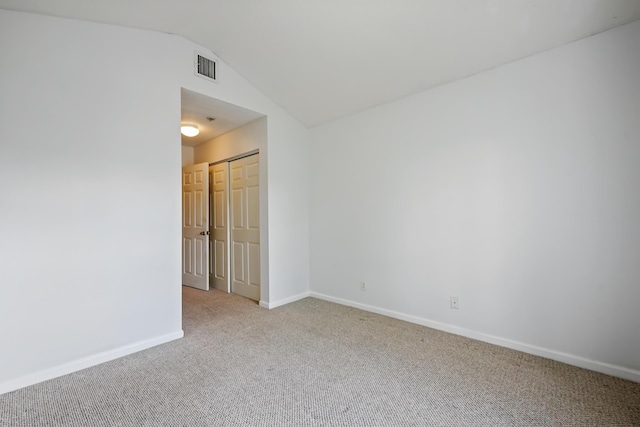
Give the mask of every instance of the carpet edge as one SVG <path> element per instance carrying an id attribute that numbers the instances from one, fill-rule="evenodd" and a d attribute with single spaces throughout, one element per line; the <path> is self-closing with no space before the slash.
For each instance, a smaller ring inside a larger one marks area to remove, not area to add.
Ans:
<path id="1" fill-rule="evenodd" d="M 303 293 L 279 300 L 271 302 L 269 302 L 262 300 L 258 303 L 260 307 L 268 309 L 272 309 L 306 298 L 310 296 L 310 292 L 303 292 Z"/>
<path id="2" fill-rule="evenodd" d="M 356 308 L 424 326 L 488 343 L 538 356 L 597 372 L 635 382 L 640 384 L 640 371 L 621 366 L 593 360 L 570 354 L 507 339 L 428 319 L 353 301 L 311 291 L 310 297 Z"/>
<path id="3" fill-rule="evenodd" d="M 184 337 L 184 333 L 181 328 L 180 330 L 153 338 L 126 345 L 110 350 L 82 358 L 20 377 L 0 383 L 0 395 L 42 382 L 110 361 L 162 344 Z"/>

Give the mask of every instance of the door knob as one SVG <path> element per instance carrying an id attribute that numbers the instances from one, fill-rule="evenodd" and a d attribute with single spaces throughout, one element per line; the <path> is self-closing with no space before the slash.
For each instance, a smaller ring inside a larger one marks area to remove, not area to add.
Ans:
<path id="1" fill-rule="evenodd" d="M 210 231 L 203 231 L 199 233 L 201 234 L 199 235 L 210 235 Z"/>

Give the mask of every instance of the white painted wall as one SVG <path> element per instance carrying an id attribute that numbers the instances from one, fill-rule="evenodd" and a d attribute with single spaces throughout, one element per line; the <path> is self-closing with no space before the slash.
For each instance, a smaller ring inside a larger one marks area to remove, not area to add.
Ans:
<path id="1" fill-rule="evenodd" d="M 267 149 L 268 143 L 267 135 L 268 131 L 267 117 L 258 119 L 210 140 L 195 147 L 194 154 L 195 163 L 213 163 L 229 159 L 252 152 L 259 151 L 262 159 Z M 269 287 L 264 285 L 269 283 L 269 258 L 268 250 L 263 249 L 269 246 L 263 242 L 268 242 L 268 229 L 264 225 L 268 220 L 264 207 L 268 201 L 267 184 L 268 171 L 265 164 L 261 160 L 259 173 L 260 193 L 260 212 L 261 226 L 260 233 L 261 249 L 260 260 L 261 267 L 260 271 L 261 275 L 260 304 L 267 307 L 281 305 L 276 301 L 269 302 Z M 298 294 L 288 296 L 295 298 Z M 301 290 L 306 294 L 307 290 Z"/>
<path id="2" fill-rule="evenodd" d="M 184 87 L 268 115 L 269 149 L 263 161 L 269 164 L 268 187 L 270 300 L 285 298 L 308 291 L 308 179 L 306 167 L 309 147 L 307 130 L 221 62 L 221 82 L 217 84 L 193 76 L 193 50 L 207 50 L 179 37 L 125 28 L 0 10 L 0 211 L 2 215 L 0 223 L 0 393 L 87 366 L 181 336 L 180 217 L 180 87 Z"/>
<path id="3" fill-rule="evenodd" d="M 267 131 L 268 127 L 266 118 L 260 118 L 199 145 L 194 148 L 194 159 L 196 163 L 208 162 L 211 163 L 229 159 L 236 157 L 240 155 L 258 150 L 263 151 L 267 146 Z"/>
<path id="4" fill-rule="evenodd" d="M 640 192 L 640 21 L 612 31 L 312 129 L 311 288 L 314 295 L 359 306 L 640 381 Z M 449 309 L 450 295 L 460 296 L 460 310 Z M 367 282 L 368 292 L 358 290 L 361 279 Z"/>
<path id="5" fill-rule="evenodd" d="M 181 150 L 182 166 L 189 166 L 194 164 L 194 147 L 185 146 L 181 146 Z"/>

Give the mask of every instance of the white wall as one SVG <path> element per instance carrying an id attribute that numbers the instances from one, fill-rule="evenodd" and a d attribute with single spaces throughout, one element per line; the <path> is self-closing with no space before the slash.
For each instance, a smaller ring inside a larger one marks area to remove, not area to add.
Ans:
<path id="1" fill-rule="evenodd" d="M 308 178 L 305 166 L 308 156 L 308 131 L 221 62 L 221 83 L 212 83 L 193 75 L 193 52 L 207 50 L 177 36 L 111 26 L 0 10 L 0 210 L 2 217 L 0 224 L 0 393 L 93 364 L 181 336 L 180 215 L 180 87 L 184 87 L 264 114 L 269 117 L 269 151 L 264 161 L 275 166 L 268 175 L 269 221 L 269 242 L 270 302 L 308 292 Z"/>
<path id="2" fill-rule="evenodd" d="M 263 151 L 267 146 L 267 118 L 260 118 L 201 144 L 195 147 L 194 152 L 194 159 L 196 163 L 208 162 L 211 163 L 229 159 L 251 152 L 258 150 Z"/>
<path id="3" fill-rule="evenodd" d="M 195 163 L 213 163 L 234 158 L 251 152 L 260 151 L 262 160 L 265 155 L 268 144 L 267 135 L 267 117 L 258 119 L 210 140 L 195 147 L 194 154 Z M 264 207 L 268 201 L 267 184 L 268 175 L 266 165 L 261 160 L 259 171 L 260 194 L 260 215 L 261 225 L 260 234 L 261 248 L 268 248 L 268 236 L 267 229 L 264 225 L 268 219 L 265 214 Z M 268 251 L 263 249 L 260 255 L 261 272 L 260 305 L 271 308 L 282 304 L 277 301 L 269 302 L 269 262 Z M 289 297 L 297 298 L 298 294 L 294 294 Z M 309 289 L 301 291 L 306 295 Z"/>
<path id="4" fill-rule="evenodd" d="M 630 25 L 386 105 L 312 129 L 311 289 L 314 295 L 373 310 L 640 381 L 640 228 L 640 48 L 640 21 Z M 460 296 L 460 310 L 449 309 L 450 295 Z M 359 291 L 359 281 L 365 280 L 369 291 Z"/>
<path id="5" fill-rule="evenodd" d="M 194 164 L 194 147 L 185 146 L 181 146 L 181 150 L 182 166 L 189 166 Z"/>

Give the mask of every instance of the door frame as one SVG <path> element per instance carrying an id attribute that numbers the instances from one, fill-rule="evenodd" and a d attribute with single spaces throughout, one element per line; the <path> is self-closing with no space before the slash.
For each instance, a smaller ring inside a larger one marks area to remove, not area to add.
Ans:
<path id="1" fill-rule="evenodd" d="M 260 195 L 260 240 L 261 244 L 260 263 L 260 280 L 261 284 L 260 295 L 260 307 L 271 308 L 270 272 L 269 207 L 268 201 L 269 197 L 269 156 L 268 150 L 271 131 L 269 124 L 269 116 L 264 112 L 242 104 L 236 104 L 219 98 L 199 88 L 182 85 L 179 90 L 180 109 L 183 114 L 187 105 L 180 101 L 183 93 L 187 92 L 191 95 L 197 95 L 200 103 L 210 109 L 207 113 L 215 117 L 218 113 L 221 117 L 230 112 L 237 114 L 243 110 L 259 114 L 258 118 L 253 119 L 242 126 L 252 126 L 248 137 L 240 136 L 235 140 L 233 134 L 238 128 L 217 137 L 223 140 L 220 145 L 205 147 L 199 153 L 195 150 L 192 162 L 197 163 L 205 162 L 211 164 L 236 159 L 259 152 L 261 154 L 259 175 Z M 176 125 L 176 134 L 178 134 L 179 121 Z"/>

